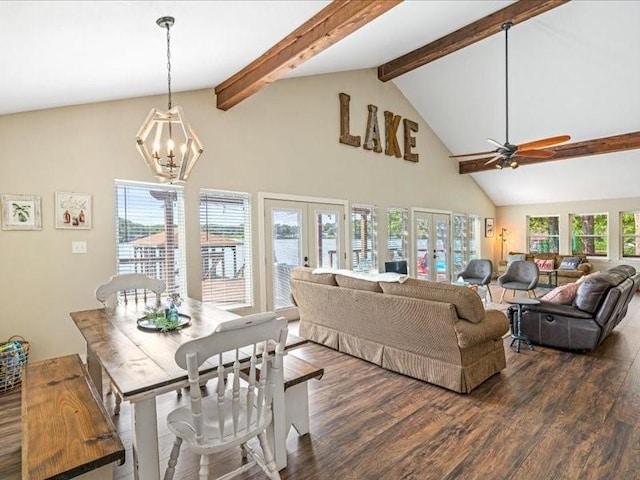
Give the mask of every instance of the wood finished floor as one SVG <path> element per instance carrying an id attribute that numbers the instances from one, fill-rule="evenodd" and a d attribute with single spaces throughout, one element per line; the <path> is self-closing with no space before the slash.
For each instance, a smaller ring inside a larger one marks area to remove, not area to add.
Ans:
<path id="1" fill-rule="evenodd" d="M 638 293 L 631 303 L 627 316 L 597 351 L 587 354 L 577 354 L 539 347 L 516 354 L 508 346 L 510 339 L 505 339 L 508 367 L 468 395 L 462 395 L 384 370 L 371 364 L 315 344 L 293 352 L 298 356 L 326 368 L 324 379 L 310 382 L 310 434 L 299 438 L 293 432 L 288 439 L 288 467 L 281 472 L 282 480 L 447 479 L 640 479 L 640 297 Z M 20 479 L 19 410 L 19 391 L 0 396 L 0 479 L 7 480 Z M 122 413 L 114 420 L 127 448 L 127 462 L 116 470 L 115 479 L 132 479 L 129 406 L 124 403 Z M 162 421 L 166 413 L 180 402 L 174 392 L 158 398 L 161 459 L 164 469 L 172 441 Z M 176 473 L 176 479 L 197 478 L 196 458 L 183 450 Z M 236 451 L 217 457 L 218 474 L 240 464 L 240 454 Z M 255 469 L 238 478 L 251 479 L 266 478 Z"/>

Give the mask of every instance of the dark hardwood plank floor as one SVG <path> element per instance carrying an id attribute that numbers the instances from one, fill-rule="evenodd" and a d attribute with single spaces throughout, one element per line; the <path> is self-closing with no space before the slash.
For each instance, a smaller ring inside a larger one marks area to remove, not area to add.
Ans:
<path id="1" fill-rule="evenodd" d="M 536 346 L 534 352 L 525 348 L 518 355 L 509 348 L 510 339 L 506 338 L 507 368 L 466 396 L 384 370 L 371 364 L 318 345 L 310 344 L 292 353 L 325 369 L 324 378 L 310 382 L 310 434 L 299 438 L 293 431 L 288 438 L 288 467 L 281 472 L 282 479 L 313 480 L 486 479 L 640 479 L 640 297 L 639 293 L 632 301 L 626 317 L 595 353 L 579 354 Z M 7 480 L 20 479 L 19 412 L 19 391 L 0 396 L 0 479 Z M 172 443 L 164 422 L 165 413 L 189 398 L 187 394 L 180 399 L 173 392 L 158 398 L 161 458 L 164 468 Z M 116 470 L 115 479 L 132 479 L 130 411 L 127 404 L 123 404 L 122 414 L 114 419 L 127 449 L 127 462 Z M 176 479 L 197 478 L 196 458 L 183 450 L 176 472 Z M 216 457 L 214 466 L 218 475 L 240 464 L 240 452 L 232 451 Z M 254 469 L 239 478 L 255 480 L 265 478 L 260 471 Z"/>

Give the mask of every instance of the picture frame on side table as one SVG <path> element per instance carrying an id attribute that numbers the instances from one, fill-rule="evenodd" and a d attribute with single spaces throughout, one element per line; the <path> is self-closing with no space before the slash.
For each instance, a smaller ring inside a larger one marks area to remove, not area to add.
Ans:
<path id="1" fill-rule="evenodd" d="M 55 229 L 70 229 L 79 230 L 92 228 L 92 219 L 91 194 L 85 193 L 63 192 L 55 192 L 55 204 L 54 208 L 55 220 Z"/>
<path id="2" fill-rule="evenodd" d="M 2 230 L 42 230 L 41 211 L 41 196 L 37 195 L 24 195 L 4 194 L 0 196 L 2 212 Z"/>
<path id="3" fill-rule="evenodd" d="M 492 238 L 494 235 L 494 218 L 487 217 L 489 218 L 485 218 L 485 235 L 483 235 L 487 238 Z"/>

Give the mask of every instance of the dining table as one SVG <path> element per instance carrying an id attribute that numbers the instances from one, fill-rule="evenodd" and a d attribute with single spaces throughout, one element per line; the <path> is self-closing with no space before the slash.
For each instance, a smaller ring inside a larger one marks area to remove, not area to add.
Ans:
<path id="1" fill-rule="evenodd" d="M 145 317 L 147 306 L 143 301 L 72 312 L 70 316 L 86 341 L 87 369 L 91 378 L 102 399 L 103 371 L 108 377 L 112 386 L 122 398 L 131 405 L 133 467 L 135 480 L 158 480 L 160 476 L 156 396 L 188 386 L 187 372 L 175 364 L 174 355 L 180 344 L 212 333 L 220 323 L 241 317 L 236 314 L 191 298 L 185 298 L 179 308 L 180 315 L 190 317 L 190 323 L 181 329 L 167 332 L 156 331 L 139 327 L 138 321 Z M 286 467 L 286 417 L 283 382 L 281 377 L 274 388 L 272 432 L 274 456 L 278 470 Z M 200 376 L 205 380 L 217 376 L 217 359 L 213 358 L 201 365 Z M 306 339 L 290 334 L 287 339 L 285 351 L 306 343 Z M 235 358 L 235 352 L 229 352 L 222 360 L 225 366 L 231 366 Z M 241 352 L 240 359 L 249 359 L 249 355 Z"/>

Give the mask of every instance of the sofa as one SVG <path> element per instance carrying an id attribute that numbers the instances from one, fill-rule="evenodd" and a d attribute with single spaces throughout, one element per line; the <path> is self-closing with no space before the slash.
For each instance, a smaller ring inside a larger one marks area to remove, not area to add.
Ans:
<path id="1" fill-rule="evenodd" d="M 299 334 L 304 338 L 373 363 L 389 370 L 403 374 L 461 393 L 468 393 L 487 379 L 507 367 L 502 336 L 508 332 L 508 322 L 505 314 L 497 310 L 485 310 L 479 296 L 467 287 L 418 280 L 395 274 L 380 274 L 388 280 L 390 275 L 395 275 L 395 281 L 379 281 L 361 278 L 345 273 L 313 273 L 313 268 L 297 267 L 291 271 L 291 293 L 300 315 Z"/>
<path id="2" fill-rule="evenodd" d="M 564 303 L 550 302 L 541 297 L 539 305 L 525 306 L 521 321 L 521 331 L 528 336 L 533 343 L 557 348 L 573 350 L 593 350 L 599 346 L 626 314 L 629 303 L 640 285 L 640 273 L 637 273 L 634 267 L 627 265 L 620 265 L 603 272 L 598 272 L 588 276 L 578 285 L 567 285 L 559 288 L 572 287 L 576 288 L 574 300 L 568 297 Z"/>
<path id="3" fill-rule="evenodd" d="M 574 282 L 581 277 L 590 273 L 592 269 L 592 264 L 588 262 L 585 255 L 563 255 L 552 253 L 533 253 L 509 252 L 508 257 L 513 258 L 524 255 L 523 259 L 527 261 L 544 260 L 553 260 L 553 269 L 558 269 L 557 276 L 557 284 L 562 285 Z M 580 262 L 575 269 L 559 269 L 564 259 L 572 257 L 580 258 Z M 539 285 L 543 286 L 548 284 L 549 278 L 547 273 L 540 273 L 539 278 Z M 508 260 L 501 260 L 499 263 L 499 270 L 504 271 L 506 268 Z"/>

